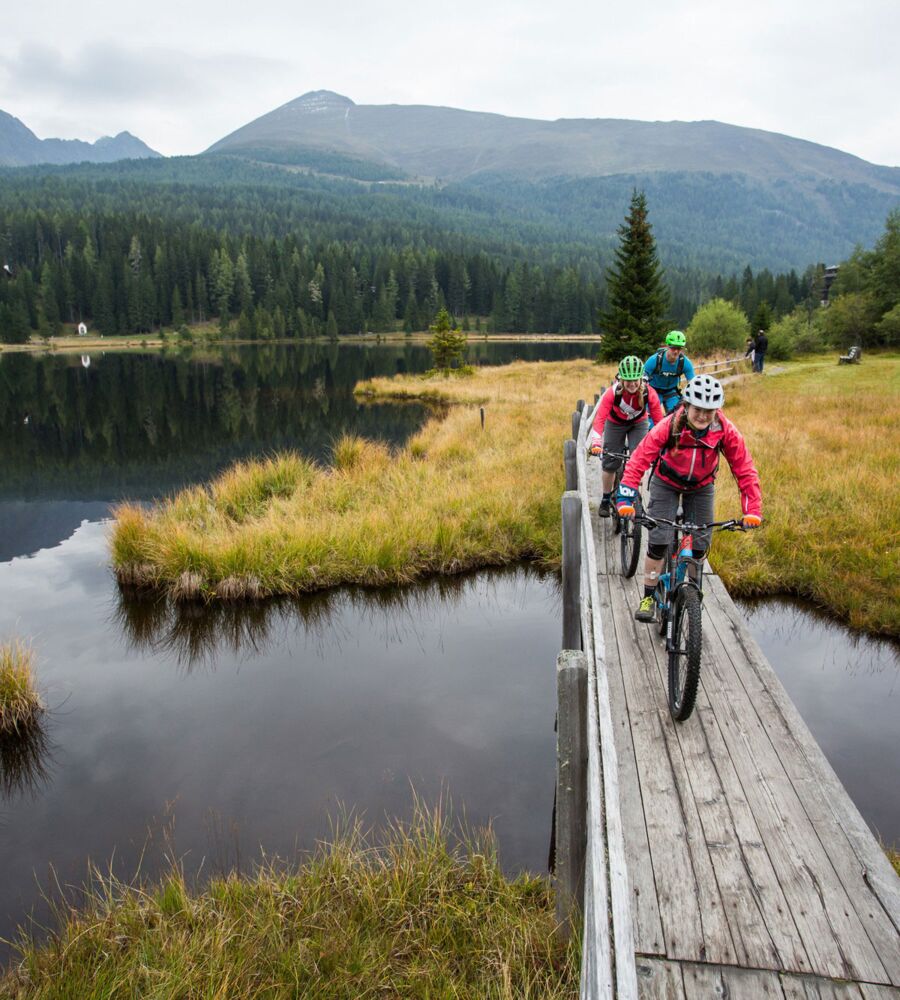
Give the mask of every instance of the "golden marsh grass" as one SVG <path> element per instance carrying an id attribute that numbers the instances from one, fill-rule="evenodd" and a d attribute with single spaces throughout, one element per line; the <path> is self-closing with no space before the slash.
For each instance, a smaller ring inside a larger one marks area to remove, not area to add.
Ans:
<path id="1" fill-rule="evenodd" d="M 558 566 L 561 534 L 559 508 L 563 488 L 562 447 L 576 398 L 591 395 L 602 374 L 590 361 L 520 364 L 484 369 L 465 379 L 425 380 L 416 377 L 368 382 L 358 388 L 361 398 L 425 399 L 446 405 L 396 454 L 380 443 L 347 436 L 334 443 L 332 468 L 323 468 L 292 453 L 235 466 L 209 485 L 187 489 L 151 511 L 130 504 L 118 508 L 112 539 L 113 563 L 122 584 L 163 585 L 178 599 L 259 597 L 310 591 L 345 583 L 372 585 L 406 583 L 431 574 L 447 574 L 528 559 L 549 566 Z M 485 430 L 480 427 L 480 406 L 486 407 Z"/>
<path id="2" fill-rule="evenodd" d="M 569 434 L 573 402 L 607 383 L 613 368 L 578 362 L 524 363 L 476 370 L 471 378 L 438 380 L 410 376 L 367 381 L 356 388 L 362 399 L 424 400 L 444 407 L 395 455 L 382 444 L 347 437 L 335 443 L 333 468 L 326 469 L 293 454 L 237 465 L 208 486 L 189 488 L 151 511 L 128 505 L 119 508 L 112 539 L 113 565 L 122 584 L 164 586 L 176 599 L 231 599 L 300 593 L 346 583 L 380 586 L 529 559 L 551 568 L 559 566 L 561 538 L 559 504 L 563 489 L 562 442 Z M 753 535 L 717 535 L 712 562 L 734 595 L 793 594 L 811 599 L 854 626 L 889 635 L 900 635 L 900 492 L 896 487 L 900 462 L 900 357 L 869 354 L 861 366 L 837 366 L 833 360 L 796 363 L 777 376 L 745 379 L 727 387 L 726 411 L 745 435 L 762 477 L 766 524 Z M 717 501 L 721 517 L 738 511 L 735 487 L 723 467 Z M 486 410 L 485 430 L 480 428 L 480 406 Z"/>
<path id="3" fill-rule="evenodd" d="M 265 997 L 274 1000 L 303 997 L 331 1000 L 360 997 L 454 997 L 463 1000 L 573 1000 L 578 995 L 579 951 L 577 940 L 566 946 L 557 936 L 552 892 L 547 878 L 524 874 L 511 881 L 501 873 L 490 837 L 453 838 L 439 808 L 429 813 L 420 808 L 409 825 L 395 824 L 376 842 L 354 823 L 299 869 L 268 863 L 251 876 L 214 878 L 202 892 L 193 892 L 176 865 L 158 884 L 144 887 L 99 877 L 86 908 L 61 913 L 61 929 L 43 946 L 22 939 L 18 960 L 0 984 L 0 997 L 23 999 L 51 996 L 96 1000 L 123 997 Z"/>
<path id="4" fill-rule="evenodd" d="M 712 550 L 712 562 L 733 595 L 767 595 L 789 593 L 804 597 L 835 613 L 852 626 L 889 635 L 900 634 L 900 356 L 868 354 L 860 366 L 838 366 L 833 356 L 826 361 L 793 365 L 777 377 L 753 379 L 726 389 L 726 411 L 746 437 L 762 478 L 765 524 L 754 536 L 718 534 Z M 730 517 L 738 510 L 736 489 L 728 474 L 722 474 L 717 495 L 717 515 Z"/>
<path id="5" fill-rule="evenodd" d="M 32 649 L 19 639 L 0 644 L 0 735 L 5 736 L 23 733 L 36 722 L 43 709 L 42 702 L 36 690 L 34 679 L 34 654 Z"/>

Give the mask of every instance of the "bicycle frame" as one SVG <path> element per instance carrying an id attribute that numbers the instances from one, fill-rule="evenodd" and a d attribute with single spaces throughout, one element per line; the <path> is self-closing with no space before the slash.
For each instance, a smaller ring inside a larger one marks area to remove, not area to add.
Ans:
<path id="1" fill-rule="evenodd" d="M 728 530 L 744 530 L 741 521 L 735 519 L 704 524 L 685 522 L 680 512 L 674 520 L 663 518 L 653 518 L 646 514 L 640 516 L 641 522 L 651 529 L 661 524 L 667 524 L 675 528 L 674 549 L 674 559 L 671 554 L 666 561 L 671 560 L 671 567 L 659 575 L 654 599 L 662 621 L 666 621 L 674 604 L 677 591 L 684 586 L 694 587 L 702 598 L 703 559 L 693 558 L 693 533 L 709 529 Z M 671 621 L 667 633 L 667 648 L 671 641 Z"/>

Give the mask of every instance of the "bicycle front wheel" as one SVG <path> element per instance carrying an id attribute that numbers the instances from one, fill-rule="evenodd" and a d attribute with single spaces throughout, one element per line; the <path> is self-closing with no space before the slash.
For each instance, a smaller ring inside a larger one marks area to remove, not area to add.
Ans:
<path id="1" fill-rule="evenodd" d="M 641 525 L 632 519 L 626 519 L 623 524 L 620 536 L 620 548 L 622 572 L 627 579 L 633 577 L 636 571 L 639 559 L 641 543 Z"/>
<path id="2" fill-rule="evenodd" d="M 670 712 L 676 721 L 685 721 L 693 711 L 699 684 L 702 642 L 701 623 L 701 602 L 699 593 L 694 586 L 682 586 L 677 593 L 674 602 L 671 639 L 668 645 L 668 691 Z"/>

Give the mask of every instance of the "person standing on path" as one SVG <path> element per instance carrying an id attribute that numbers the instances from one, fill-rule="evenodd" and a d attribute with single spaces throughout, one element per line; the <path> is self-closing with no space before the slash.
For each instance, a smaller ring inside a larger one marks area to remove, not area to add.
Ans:
<path id="1" fill-rule="evenodd" d="M 668 333 L 663 347 L 648 358 L 644 366 L 644 374 L 650 384 L 656 391 L 666 413 L 672 412 L 678 404 L 681 398 L 679 388 L 680 381 L 683 376 L 688 382 L 696 376 L 691 362 L 684 354 L 686 339 L 683 331 L 673 330 Z"/>
<path id="2" fill-rule="evenodd" d="M 762 374 L 765 355 L 768 347 L 768 339 L 764 329 L 760 329 L 754 342 L 754 358 L 753 363 L 754 371 Z"/>

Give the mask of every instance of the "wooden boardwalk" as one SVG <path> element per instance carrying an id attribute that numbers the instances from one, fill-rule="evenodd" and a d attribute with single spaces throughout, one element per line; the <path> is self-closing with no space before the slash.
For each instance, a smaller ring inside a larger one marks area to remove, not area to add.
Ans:
<path id="1" fill-rule="evenodd" d="M 640 998 L 781 998 L 900 999 L 900 881 L 748 630 L 719 578 L 712 571 L 704 578 L 702 675 L 695 711 L 686 723 L 674 723 L 667 708 L 664 641 L 653 627 L 636 622 L 632 615 L 641 595 L 641 567 L 634 580 L 624 580 L 619 569 L 618 541 L 595 515 L 600 493 L 600 462 L 592 458 L 580 467 L 586 474 L 602 629 L 597 670 L 607 677 L 592 689 L 599 700 L 608 694 L 633 940 L 617 935 L 634 949 L 637 989 Z M 633 980 L 619 972 L 611 993 L 582 988 L 582 995 L 633 996 Z M 610 847 L 607 878 L 615 895 L 614 850 Z M 607 779 L 605 813 L 615 807 Z M 600 756 L 603 760 L 603 708 L 600 704 Z M 840 706 L 835 705 L 835 724 L 840 724 Z"/>

